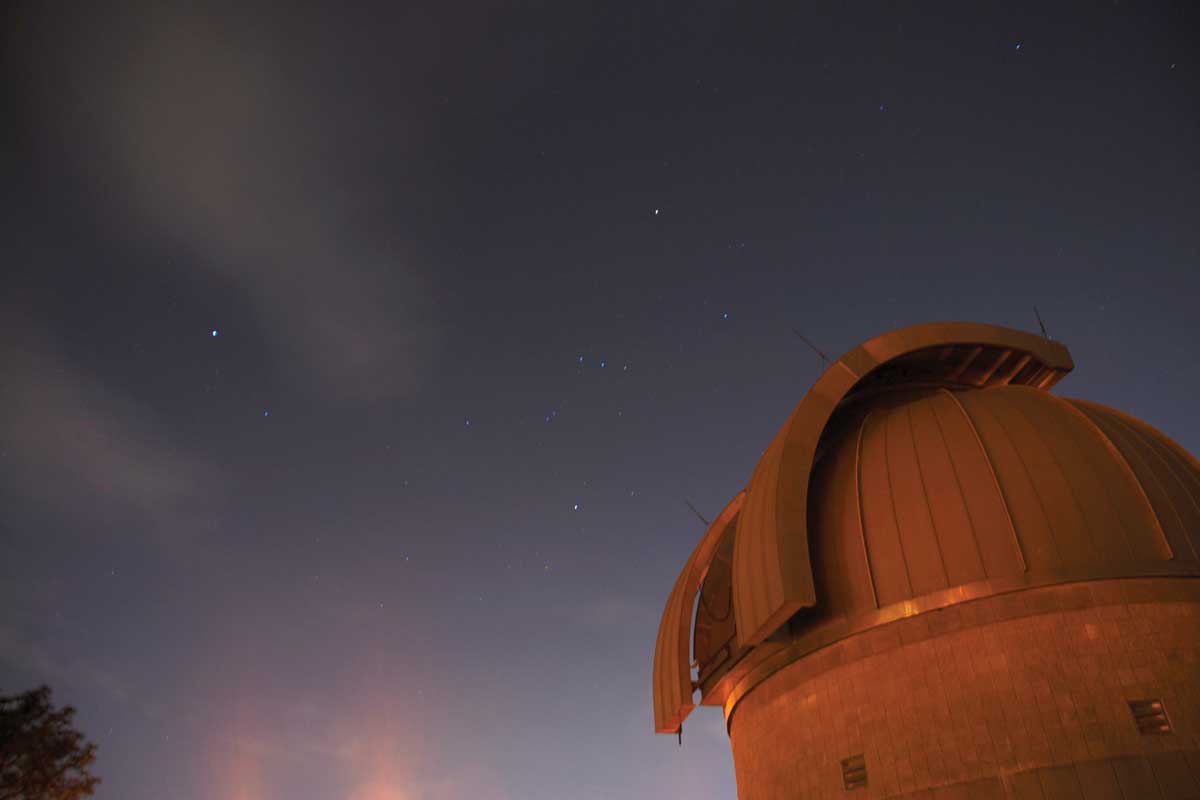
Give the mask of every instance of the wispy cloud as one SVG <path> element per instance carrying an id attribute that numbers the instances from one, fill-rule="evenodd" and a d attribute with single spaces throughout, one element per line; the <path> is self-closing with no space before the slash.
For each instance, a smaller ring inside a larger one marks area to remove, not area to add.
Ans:
<path id="1" fill-rule="evenodd" d="M 3 450 L 2 468 L 7 487 L 25 497 L 36 499 L 66 514 L 86 513 L 91 517 L 104 510 L 137 515 L 149 530 L 175 530 L 174 521 L 209 503 L 223 488 L 217 472 L 202 456 L 184 451 L 153 419 L 153 414 L 132 399 L 106 385 L 60 353 L 46 336 L 19 310 L 0 308 L 0 362 L 3 366 L 3 387 L 0 391 L 0 446 Z M 78 497 L 77 509 L 58 507 L 62 497 Z"/>
<path id="2" fill-rule="evenodd" d="M 226 15 L 156 3 L 96 17 L 85 31 L 78 16 L 56 20 L 46 47 L 27 53 L 29 74 L 44 74 L 63 91 L 46 92 L 35 105 L 49 139 L 64 143 L 64 162 L 89 179 L 105 224 L 129 236 L 161 235 L 194 255 L 172 260 L 176 269 L 200 271 L 252 300 L 264 337 L 275 346 L 281 368 L 332 397 L 354 402 L 400 396 L 417 387 L 436 343 L 429 268 L 419 269 L 403 235 L 413 221 L 379 214 L 405 191 L 395 155 L 401 151 L 420 161 L 420 126 L 396 122 L 403 116 L 391 111 L 386 128 L 363 124 L 363 114 L 339 115 L 335 110 L 356 96 L 313 68 L 313 53 L 271 25 L 255 25 L 253 13 Z M 419 197 L 398 205 L 420 210 Z"/>

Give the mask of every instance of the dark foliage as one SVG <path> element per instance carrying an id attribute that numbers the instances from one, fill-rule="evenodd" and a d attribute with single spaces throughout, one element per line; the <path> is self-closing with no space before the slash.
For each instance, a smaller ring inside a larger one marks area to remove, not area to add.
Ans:
<path id="1" fill-rule="evenodd" d="M 50 688 L 43 687 L 15 695 L 0 695 L 0 800 L 77 800 L 91 795 L 99 780 L 90 774 L 89 768 L 95 758 L 95 745 L 85 741 L 84 736 L 71 727 L 75 709 L 69 706 L 57 710 L 51 705 Z"/>

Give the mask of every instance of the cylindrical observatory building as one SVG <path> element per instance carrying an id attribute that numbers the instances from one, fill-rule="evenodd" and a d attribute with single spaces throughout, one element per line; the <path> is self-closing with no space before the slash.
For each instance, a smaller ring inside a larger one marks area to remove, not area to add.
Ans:
<path id="1" fill-rule="evenodd" d="M 1050 390 L 1074 365 L 1064 345 L 1029 333 L 981 324 L 943 323 L 911 326 L 870 340 L 843 356 L 823 374 L 770 443 L 748 482 L 699 541 L 669 595 L 658 633 L 652 679 L 655 729 L 674 735 L 696 702 L 723 708 L 742 800 L 817 798 L 1198 798 L 1200 782 L 1200 463 L 1167 436 L 1136 418 L 1093 402 L 1064 398 Z"/>

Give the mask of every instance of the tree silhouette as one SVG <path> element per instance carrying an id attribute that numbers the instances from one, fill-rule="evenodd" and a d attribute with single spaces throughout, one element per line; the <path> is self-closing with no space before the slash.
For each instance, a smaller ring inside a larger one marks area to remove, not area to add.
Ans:
<path id="1" fill-rule="evenodd" d="M 75 709 L 69 706 L 57 710 L 51 705 L 49 687 L 44 686 L 16 695 L 0 695 L 0 800 L 77 800 L 91 795 L 99 780 L 90 774 L 89 768 L 95 758 L 95 745 L 85 741 L 84 736 L 71 727 Z"/>

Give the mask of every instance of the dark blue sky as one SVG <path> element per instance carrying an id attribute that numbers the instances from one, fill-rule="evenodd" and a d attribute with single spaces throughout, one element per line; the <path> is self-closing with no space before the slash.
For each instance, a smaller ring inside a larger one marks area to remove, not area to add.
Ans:
<path id="1" fill-rule="evenodd" d="M 1186 4 L 925 4 L 899 13 L 891 4 L 546 4 L 312 6 L 16 3 L 3 16 L 0 350 L 0 691 L 49 683 L 99 748 L 100 799 L 420 800 L 735 796 L 732 766 L 719 710 L 700 711 L 685 726 L 684 745 L 651 734 L 649 674 L 659 610 L 701 530 L 683 498 L 711 517 L 745 484 L 762 449 L 817 376 L 820 362 L 791 332 L 796 327 L 834 356 L 893 326 L 951 318 L 1036 329 L 1034 304 L 1078 365 L 1056 390 L 1130 411 L 1198 453 L 1200 103 L 1195 56 L 1197 13 Z"/>

